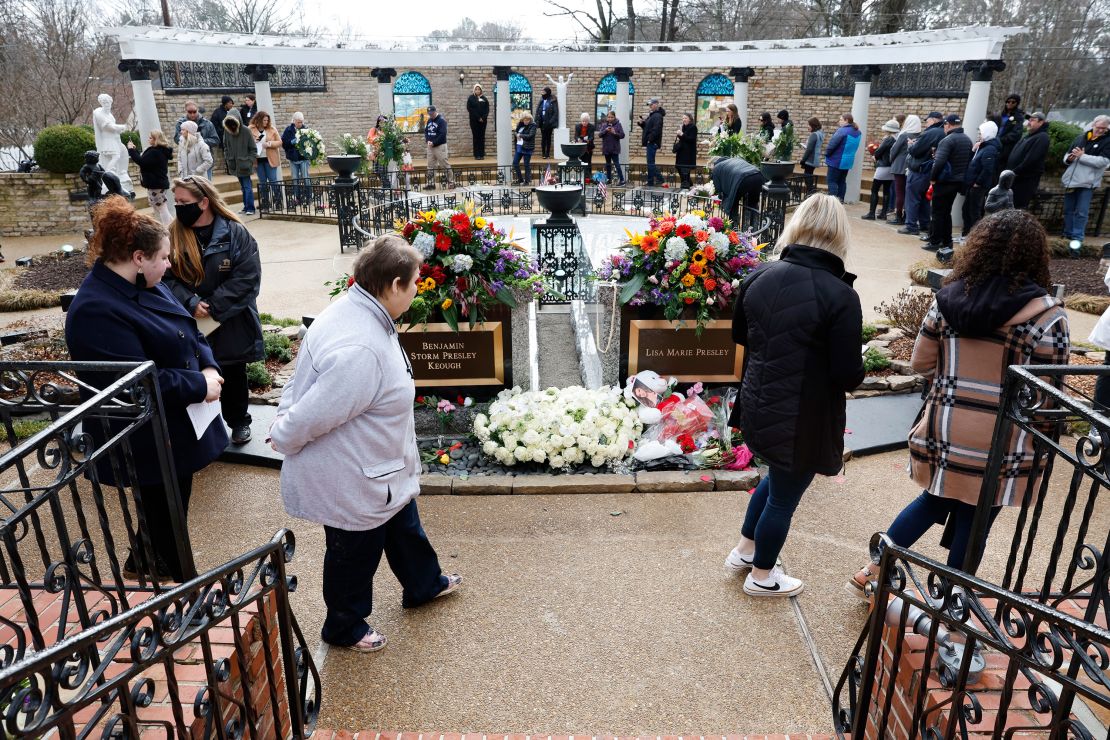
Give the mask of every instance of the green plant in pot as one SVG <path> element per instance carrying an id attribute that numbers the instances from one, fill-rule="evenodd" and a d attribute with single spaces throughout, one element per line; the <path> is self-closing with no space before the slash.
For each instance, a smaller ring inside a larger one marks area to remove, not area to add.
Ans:
<path id="1" fill-rule="evenodd" d="M 764 145 L 761 139 L 750 134 L 741 132 L 729 135 L 719 135 L 713 138 L 709 153 L 709 157 L 741 158 L 758 167 L 764 159 Z"/>
<path id="2" fill-rule="evenodd" d="M 759 163 L 763 175 L 769 180 L 772 187 L 786 188 L 785 178 L 793 172 L 794 166 L 792 159 L 794 149 L 797 143 L 797 138 L 792 124 L 787 124 L 780 132 L 777 138 L 767 146 L 767 152 L 766 159 Z"/>
<path id="3" fill-rule="evenodd" d="M 327 157 L 328 163 L 332 170 L 342 178 L 351 179 L 355 171 L 364 173 L 368 171 L 368 149 L 365 141 L 350 134 L 345 134 L 336 142 L 338 153 Z"/>
<path id="4" fill-rule="evenodd" d="M 387 115 L 378 126 L 378 134 L 375 140 L 375 149 L 374 158 L 376 163 L 385 168 L 391 163 L 399 165 L 403 162 L 404 146 L 404 137 L 393 115 Z"/>

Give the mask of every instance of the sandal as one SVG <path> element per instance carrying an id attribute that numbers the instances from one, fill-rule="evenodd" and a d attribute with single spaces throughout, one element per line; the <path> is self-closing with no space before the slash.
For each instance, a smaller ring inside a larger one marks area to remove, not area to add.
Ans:
<path id="1" fill-rule="evenodd" d="M 357 642 L 351 645 L 345 647 L 350 650 L 362 653 L 367 653 L 379 651 L 385 647 L 387 643 L 387 638 L 375 629 L 371 627 L 368 632 Z"/>
<path id="2" fill-rule="evenodd" d="M 462 579 L 459 574 L 451 574 L 446 576 L 448 583 L 434 598 L 445 596 L 455 591 L 460 587 Z"/>

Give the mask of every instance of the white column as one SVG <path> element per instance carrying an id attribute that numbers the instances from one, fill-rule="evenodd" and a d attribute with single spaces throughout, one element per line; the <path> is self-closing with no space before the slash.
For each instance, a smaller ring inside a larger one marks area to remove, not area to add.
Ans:
<path id="1" fill-rule="evenodd" d="M 512 106 L 510 91 L 509 76 L 511 71 L 509 67 L 494 67 L 495 79 L 495 136 L 497 156 L 497 164 L 499 168 L 506 168 L 511 166 L 513 157 L 513 136 L 511 110 Z M 507 176 L 507 181 L 511 180 L 511 176 Z"/>
<path id="2" fill-rule="evenodd" d="M 872 78 L 878 73 L 878 67 L 870 65 L 851 68 L 855 82 L 855 87 L 852 106 L 852 116 L 861 133 L 861 138 L 853 164 L 848 174 L 846 185 L 845 202 L 854 203 L 860 201 L 862 170 L 866 152 L 869 104 Z"/>
<path id="3" fill-rule="evenodd" d="M 258 111 L 265 111 L 271 114 L 272 120 L 276 122 L 281 120 L 274 109 L 274 106 L 269 79 L 261 80 L 254 80 L 256 100 L 256 106 Z"/>
<path id="4" fill-rule="evenodd" d="M 161 129 L 151 80 L 150 73 L 159 69 L 155 61 L 131 59 L 122 61 L 118 66 L 118 70 L 128 72 L 133 91 L 134 105 L 136 124 L 140 134 L 140 149 L 145 148 L 151 131 Z"/>
<path id="5" fill-rule="evenodd" d="M 370 75 L 375 78 L 377 82 L 378 111 L 380 115 L 389 115 L 394 113 L 393 92 L 392 78 L 396 75 L 396 70 L 392 68 L 373 68 Z"/>
<path id="6" fill-rule="evenodd" d="M 754 75 L 754 69 L 748 67 L 743 68 L 732 68 L 730 71 L 734 81 L 734 102 L 737 108 L 742 125 L 745 132 L 747 131 L 749 126 L 748 109 L 748 96 L 749 78 Z"/>
<path id="7" fill-rule="evenodd" d="M 629 162 L 630 142 L 633 130 L 632 126 L 630 85 L 629 81 L 632 74 L 631 68 L 617 68 L 614 73 L 616 80 L 616 101 L 615 112 L 625 132 L 625 138 L 621 140 L 621 151 L 619 160 L 623 167 Z M 627 171 L 624 172 L 627 178 Z"/>
<path id="8" fill-rule="evenodd" d="M 964 65 L 964 71 L 972 73 L 968 96 L 962 119 L 962 126 L 966 135 L 975 143 L 978 139 L 978 128 L 986 119 L 987 110 L 993 72 L 1004 70 L 1006 65 L 1001 60 L 970 61 Z M 954 229 L 963 226 L 962 211 L 964 196 L 960 195 L 954 200 L 952 216 Z"/>

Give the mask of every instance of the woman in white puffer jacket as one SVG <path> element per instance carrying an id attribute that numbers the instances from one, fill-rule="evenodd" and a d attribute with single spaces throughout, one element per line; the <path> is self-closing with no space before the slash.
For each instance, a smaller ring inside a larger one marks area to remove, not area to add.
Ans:
<path id="1" fill-rule="evenodd" d="M 186 120 L 181 126 L 181 137 L 177 147 L 178 177 L 185 178 L 191 176 L 199 176 L 207 178 L 208 173 L 213 163 L 213 158 L 209 146 L 198 133 L 198 127 L 195 122 Z"/>

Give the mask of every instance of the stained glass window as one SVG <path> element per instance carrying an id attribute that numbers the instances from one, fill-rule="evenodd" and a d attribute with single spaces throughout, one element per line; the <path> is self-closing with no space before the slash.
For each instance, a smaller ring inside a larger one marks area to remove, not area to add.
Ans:
<path id="1" fill-rule="evenodd" d="M 734 102 L 734 90 L 733 81 L 725 75 L 720 73 L 707 75 L 699 84 L 696 91 L 695 117 L 698 133 L 706 135 L 713 133 L 727 105 Z"/>
<path id="2" fill-rule="evenodd" d="M 402 73 L 394 82 L 393 91 L 394 111 L 397 123 L 403 131 L 411 133 L 422 132 L 427 121 L 427 108 L 432 104 L 431 89 L 430 84 L 426 77 L 418 72 L 410 72 Z"/>
<path id="3" fill-rule="evenodd" d="M 595 121 L 601 121 L 610 110 L 616 111 L 616 104 L 617 80 L 615 74 L 610 73 L 601 78 L 596 89 Z M 634 85 L 630 80 L 628 84 L 630 97 L 630 108 L 634 111 L 635 103 L 635 90 Z"/>

